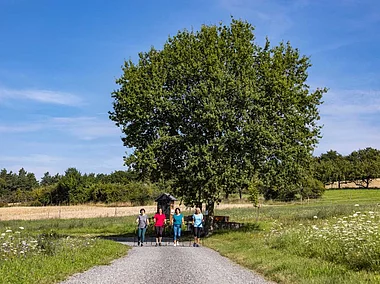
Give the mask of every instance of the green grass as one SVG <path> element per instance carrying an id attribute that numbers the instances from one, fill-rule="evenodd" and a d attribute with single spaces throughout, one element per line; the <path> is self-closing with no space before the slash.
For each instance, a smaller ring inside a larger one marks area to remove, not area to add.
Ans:
<path id="1" fill-rule="evenodd" d="M 364 270 L 355 270 L 343 262 L 339 263 L 329 260 L 318 254 L 318 245 L 315 254 L 306 254 L 309 250 L 301 249 L 304 244 L 298 241 L 294 242 L 291 233 L 301 222 L 306 228 L 315 225 L 321 226 L 325 222 L 334 220 L 334 217 L 347 216 L 358 210 L 380 212 L 380 190 L 331 190 L 326 192 L 322 199 L 291 203 L 273 202 L 266 203 L 259 209 L 253 207 L 222 210 L 216 210 L 216 215 L 230 215 L 230 221 L 234 221 L 246 223 L 246 227 L 238 231 L 218 231 L 202 243 L 207 246 L 216 250 L 240 264 L 256 271 L 268 278 L 280 283 L 380 283 L 380 276 L 376 271 Z M 95 238 L 96 246 L 80 246 L 76 251 L 71 249 L 69 245 L 61 245 L 50 254 L 46 253 L 15 258 L 10 261 L 0 260 L 0 278 L 3 283 L 54 283 L 61 280 L 74 273 L 86 270 L 95 265 L 108 263 L 112 260 L 126 254 L 128 248 L 118 243 L 101 239 Z M 128 217 L 115 217 L 84 219 L 63 219 L 0 221 L 0 232 L 13 228 L 23 227 L 32 239 L 45 234 L 59 235 L 59 241 L 63 241 L 67 235 L 79 241 L 100 236 L 111 236 L 132 235 L 135 231 L 135 216 Z M 272 236 L 270 232 L 274 225 L 279 223 L 284 229 L 284 235 Z"/>
<path id="2" fill-rule="evenodd" d="M 78 272 L 84 271 L 96 265 L 108 264 L 114 259 L 122 256 L 127 253 L 128 247 L 116 242 L 104 240 L 96 240 L 89 246 L 84 246 L 78 247 L 75 250 L 65 246 L 59 246 L 58 250 L 53 255 L 39 254 L 24 258 L 15 258 L 10 261 L 0 260 L 0 275 L 1 283 L 14 283 L 27 284 L 32 283 L 56 283 L 63 280 L 68 276 Z"/>
<path id="3" fill-rule="evenodd" d="M 321 200 L 289 204 L 280 203 L 270 206 L 264 206 L 259 209 L 255 208 L 238 208 L 226 210 L 217 210 L 216 215 L 229 215 L 231 221 L 243 222 L 247 224 L 246 228 L 238 231 L 220 231 L 203 241 L 205 245 L 216 250 L 240 264 L 261 273 L 266 277 L 279 283 L 380 283 L 380 275 L 377 269 L 380 261 L 379 249 L 376 241 L 380 232 L 378 227 L 372 230 L 367 242 L 361 243 L 350 242 L 349 238 L 340 236 L 336 239 L 330 238 L 324 239 L 325 235 L 331 236 L 332 227 L 342 231 L 337 225 L 342 216 L 352 216 L 357 211 L 365 212 L 372 211 L 378 214 L 380 210 L 380 190 L 332 190 L 327 192 Z M 313 226 L 324 227 L 328 229 L 313 235 Z M 353 250 L 352 256 L 346 254 L 347 245 L 351 246 Z M 273 235 L 271 229 L 277 224 L 277 235 Z M 311 246 L 304 243 L 305 239 L 314 241 Z M 364 217 L 361 226 L 368 223 Z M 361 230 L 356 230 L 356 234 L 360 234 Z M 352 233 L 351 237 L 358 237 Z"/>
<path id="4" fill-rule="evenodd" d="M 281 283 L 322 283 L 379 283 L 380 276 L 375 274 L 362 271 L 356 272 L 349 269 L 342 265 L 338 265 L 321 259 L 301 257 L 268 247 L 265 240 L 265 236 L 262 232 L 230 232 L 221 234 L 217 234 L 205 240 L 204 244 L 236 262 L 248 268 L 256 271 L 268 279 Z"/>
<path id="5" fill-rule="evenodd" d="M 128 247 L 119 243 L 96 237 L 114 235 L 123 235 L 133 232 L 135 227 L 134 221 L 135 217 L 130 217 L 79 219 L 60 219 L 0 221 L 0 233 L 7 235 L 0 237 L 0 242 L 7 242 L 16 255 L 12 255 L 12 250 L 8 255 L 0 252 L 0 283 L 55 283 L 62 280 L 75 273 L 84 271 L 96 265 L 107 264 L 127 253 Z M 22 241 L 27 241 L 29 246 L 38 239 L 38 246 L 43 248 L 24 254 L 25 246 L 20 245 Z M 4 233 L 11 229 L 12 233 Z M 54 236 L 51 239 L 45 236 Z M 21 231 L 19 227 L 25 228 Z M 23 255 L 19 252 L 23 250 Z M 6 238 L 9 234 L 13 235 Z"/>
<path id="6" fill-rule="evenodd" d="M 20 220 L 0 221 L 0 231 L 4 231 L 7 227 L 16 228 L 21 226 L 26 228 L 33 234 L 48 233 L 52 231 L 61 235 L 82 236 L 97 236 L 118 235 L 122 235 L 128 233 L 133 232 L 136 226 L 134 222 L 136 217 L 134 216 L 130 216 L 126 217 L 111 217 L 99 218 L 77 219 L 55 219 L 33 220 Z"/>
<path id="7" fill-rule="evenodd" d="M 367 189 L 369 190 L 361 189 L 349 189 L 347 190 L 327 190 L 321 199 L 316 201 L 317 203 L 322 204 L 344 204 L 342 203 L 349 204 L 355 203 L 362 204 L 380 204 L 380 189 Z"/>

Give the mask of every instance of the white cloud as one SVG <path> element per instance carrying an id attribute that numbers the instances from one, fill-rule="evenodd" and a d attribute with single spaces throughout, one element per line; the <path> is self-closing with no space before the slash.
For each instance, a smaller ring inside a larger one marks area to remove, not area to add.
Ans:
<path id="1" fill-rule="evenodd" d="M 380 90 L 337 90 L 331 89 L 324 97 L 325 102 L 321 107 L 321 115 L 327 115 L 342 116 L 349 115 L 376 114 L 380 114 Z"/>
<path id="2" fill-rule="evenodd" d="M 46 154 L 30 154 L 32 155 L 24 156 L 0 156 L 0 162 L 21 162 L 30 163 L 30 162 L 42 164 L 51 164 L 59 162 L 60 162 L 64 159 L 62 157 L 45 155 Z"/>
<path id="3" fill-rule="evenodd" d="M 51 120 L 51 127 L 57 128 L 62 131 L 66 131 L 75 136 L 81 139 L 87 140 L 91 140 L 102 137 L 113 136 L 120 136 L 121 134 L 120 130 L 109 120 L 102 120 L 98 118 L 94 117 L 56 117 Z"/>
<path id="4" fill-rule="evenodd" d="M 75 95 L 69 93 L 52 91 L 46 90 L 36 90 L 28 89 L 20 90 L 0 88 L 0 100 L 30 100 L 45 103 L 63 105 L 73 106 L 77 106 L 82 104 L 82 99 Z"/>
<path id="5" fill-rule="evenodd" d="M 329 150 L 335 150 L 344 155 L 350 154 L 353 151 L 369 147 L 380 149 L 380 124 L 377 122 L 380 121 L 380 91 L 376 90 L 331 90 L 325 97 L 325 104 L 320 106 L 321 122 L 324 126 L 322 130 L 323 137 L 316 151 L 316 154 L 324 153 Z"/>
<path id="6" fill-rule="evenodd" d="M 49 117 L 42 121 L 38 121 L 30 123 L 26 123 L 13 125 L 9 124 L 5 125 L 0 125 L 0 133 L 15 133 L 36 132 L 46 130 L 54 130 L 69 134 L 77 138 L 84 140 L 91 140 L 104 137 L 120 137 L 121 132 L 114 124 L 114 123 L 107 119 L 101 119 L 97 117 L 89 117 L 84 116 L 80 117 Z"/>
<path id="7" fill-rule="evenodd" d="M 17 133 L 34 132 L 42 129 L 44 125 L 40 124 L 26 124 L 24 125 L 0 125 L 0 133 Z"/>
<path id="8" fill-rule="evenodd" d="M 233 15 L 237 14 L 246 17 L 255 19 L 256 23 L 261 23 L 263 28 L 265 28 L 265 34 L 267 34 L 270 39 L 279 40 L 283 40 L 282 35 L 294 26 L 294 13 L 299 11 L 306 6 L 309 5 L 309 0 L 304 0 L 286 1 L 282 3 L 279 1 L 255 0 L 220 0 L 219 5 L 224 9 L 228 11 Z M 264 32 L 258 31 L 259 34 L 263 34 Z"/>
<path id="9" fill-rule="evenodd" d="M 34 173 L 38 180 L 43 177 L 44 173 L 48 172 L 52 175 L 59 174 L 63 174 L 70 167 L 75 167 L 82 173 L 110 173 L 116 170 L 124 170 L 127 168 L 123 166 L 123 160 L 122 155 L 119 156 L 116 154 L 111 155 L 106 158 L 101 154 L 88 157 L 81 157 L 78 153 L 71 156 L 57 156 L 42 154 L 32 154 L 24 156 L 4 156 L 0 157 L 0 163 L 7 163 L 6 167 L 7 171 L 18 172 L 22 167 L 28 172 Z"/>

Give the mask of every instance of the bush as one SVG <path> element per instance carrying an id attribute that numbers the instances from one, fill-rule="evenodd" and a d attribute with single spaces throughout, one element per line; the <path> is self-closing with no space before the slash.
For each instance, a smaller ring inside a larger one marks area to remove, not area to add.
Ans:
<path id="1" fill-rule="evenodd" d="M 314 178 L 310 178 L 308 179 L 307 179 L 303 182 L 305 183 L 301 191 L 301 196 L 304 198 L 311 198 L 313 199 L 320 198 L 323 194 L 325 190 L 324 186 L 322 182 Z"/>
<path id="2" fill-rule="evenodd" d="M 135 205 L 145 205 L 154 198 L 153 194 L 158 191 L 155 185 L 148 182 L 142 182 L 132 181 L 127 185 L 128 197 L 130 202 Z"/>
<path id="3" fill-rule="evenodd" d="M 91 196 L 91 201 L 96 202 L 112 203 L 115 202 L 124 202 L 128 201 L 127 186 L 125 185 L 120 184 L 104 183 L 100 183 L 98 184 L 94 184 L 90 187 L 89 191 Z"/>

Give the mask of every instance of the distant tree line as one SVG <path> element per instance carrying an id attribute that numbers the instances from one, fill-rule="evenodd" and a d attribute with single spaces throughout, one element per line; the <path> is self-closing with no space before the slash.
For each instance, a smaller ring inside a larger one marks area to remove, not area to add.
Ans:
<path id="1" fill-rule="evenodd" d="M 376 149 L 368 147 L 368 148 L 355 151 L 346 156 L 342 155 L 335 151 L 331 150 L 315 158 L 315 178 L 327 185 L 334 183 L 338 183 L 338 188 L 341 188 L 341 183 L 354 182 L 358 187 L 369 188 L 373 179 L 380 177 L 380 151 Z"/>
<path id="2" fill-rule="evenodd" d="M 39 182 L 33 173 L 28 172 L 23 168 L 16 173 L 5 169 L 0 170 L 0 204 L 19 203 L 34 205 L 69 205 L 99 202 L 103 203 L 126 202 L 133 204 L 145 204 L 151 201 L 161 193 L 166 191 L 171 192 L 170 181 L 162 181 L 158 183 L 154 183 L 141 179 L 140 175 L 132 170 L 116 171 L 110 174 L 82 174 L 77 168 L 68 168 L 63 175 L 56 174 L 52 175 L 47 171 Z M 318 198 L 323 194 L 325 186 L 337 182 L 339 189 L 342 183 L 353 182 L 359 187 L 369 188 L 373 179 L 380 177 L 380 151 L 372 148 L 368 148 L 355 151 L 346 156 L 340 154 L 336 151 L 331 150 L 314 158 L 311 167 L 315 177 L 301 181 L 298 190 L 292 189 L 280 191 L 263 186 L 258 178 L 255 182 L 255 186 L 242 186 L 237 189 L 228 189 L 225 193 L 226 198 L 232 192 L 245 193 L 250 194 L 253 188 L 263 194 L 266 199 L 291 200 L 298 198 Z"/>
<path id="3" fill-rule="evenodd" d="M 0 202 L 3 206 L 10 203 L 20 203 L 38 206 L 51 205 L 69 205 L 100 202 L 102 203 L 125 202 L 133 204 L 144 204 L 154 199 L 160 192 L 160 186 L 149 182 L 137 180 L 136 174 L 131 171 L 116 171 L 110 174 L 82 174 L 77 168 L 68 168 L 63 175 L 57 174 L 53 176 L 47 171 L 38 183 L 34 173 L 28 173 L 22 167 L 17 174 L 2 168 L 0 175 Z"/>

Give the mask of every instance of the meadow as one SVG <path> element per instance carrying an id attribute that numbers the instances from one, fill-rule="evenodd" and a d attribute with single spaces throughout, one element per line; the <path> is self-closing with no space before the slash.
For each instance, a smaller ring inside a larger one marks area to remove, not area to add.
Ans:
<path id="1" fill-rule="evenodd" d="M 258 208 L 251 206 L 238 207 L 237 205 L 226 207 L 219 206 L 216 210 L 216 215 L 229 215 L 231 221 L 244 222 L 245 228 L 233 231 L 218 231 L 202 241 L 204 245 L 216 250 L 236 262 L 260 273 L 268 279 L 281 283 L 380 283 L 380 242 L 379 237 L 380 215 L 380 190 L 331 190 L 326 192 L 322 199 L 290 203 L 272 202 L 264 203 Z M 95 265 L 105 264 L 127 253 L 128 247 L 106 239 L 105 236 L 132 236 L 135 231 L 134 216 L 111 216 L 107 217 L 62 219 L 53 218 L 37 220 L 0 220 L 0 277 L 3 283 L 55 283 L 76 272 L 83 271 Z"/>
<path id="2" fill-rule="evenodd" d="M 240 264 L 261 273 L 267 278 L 280 283 L 380 283 L 380 229 L 380 190 L 332 190 L 326 192 L 322 199 L 305 203 L 279 204 L 253 209 L 244 208 L 222 211 L 234 220 L 246 223 L 246 227 L 239 231 L 220 231 L 203 241 L 205 245 L 216 250 Z"/>

